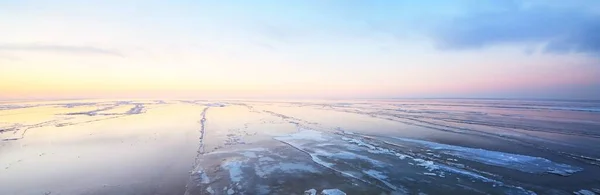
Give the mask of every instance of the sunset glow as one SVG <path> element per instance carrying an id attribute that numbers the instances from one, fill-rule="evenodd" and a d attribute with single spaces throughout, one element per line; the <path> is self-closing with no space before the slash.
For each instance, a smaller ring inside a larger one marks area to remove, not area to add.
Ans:
<path id="1" fill-rule="evenodd" d="M 598 10 L 589 5 L 597 2 L 582 3 L 529 1 L 519 3 L 467 1 L 451 3 L 371 1 L 293 1 L 289 2 L 267 1 L 107 1 L 95 2 L 63 1 L 59 3 L 19 1 L 2 1 L 0 8 L 0 99 L 56 98 L 103 98 L 116 97 L 139 98 L 211 98 L 378 98 L 433 97 L 550 98 L 599 99 L 600 95 L 599 37 L 590 32 L 599 23 Z M 552 28 L 538 21 L 555 20 Z"/>

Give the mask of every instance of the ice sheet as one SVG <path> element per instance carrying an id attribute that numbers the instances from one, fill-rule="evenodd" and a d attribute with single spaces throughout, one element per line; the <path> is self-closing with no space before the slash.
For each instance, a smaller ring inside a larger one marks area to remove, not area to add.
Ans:
<path id="1" fill-rule="evenodd" d="M 439 152 L 460 158 L 475 161 L 486 164 L 508 168 L 530 173 L 552 173 L 566 176 L 582 170 L 582 168 L 560 163 L 553 162 L 545 158 L 500 152 L 476 148 L 472 148 L 450 145 L 426 141 L 395 137 L 394 139 L 405 142 L 418 144 Z"/>

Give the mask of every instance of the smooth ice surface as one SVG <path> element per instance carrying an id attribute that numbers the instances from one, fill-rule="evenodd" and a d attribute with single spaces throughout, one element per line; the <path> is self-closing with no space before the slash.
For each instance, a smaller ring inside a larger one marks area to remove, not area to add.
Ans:
<path id="1" fill-rule="evenodd" d="M 309 188 L 308 194 L 321 194 L 324 189 L 338 189 L 349 194 L 587 194 L 600 192 L 596 177 L 600 172 L 600 111 L 600 101 L 474 100 L 465 99 L 431 100 L 263 100 L 78 100 L 0 103 L 0 194 L 181 194 L 192 195 L 215 194 L 304 194 Z"/>
<path id="2" fill-rule="evenodd" d="M 277 139 L 284 140 L 302 139 L 306 140 L 321 141 L 327 141 L 327 140 L 323 135 L 321 132 L 312 130 L 303 129 L 299 129 L 299 132 L 285 136 L 277 137 Z"/>

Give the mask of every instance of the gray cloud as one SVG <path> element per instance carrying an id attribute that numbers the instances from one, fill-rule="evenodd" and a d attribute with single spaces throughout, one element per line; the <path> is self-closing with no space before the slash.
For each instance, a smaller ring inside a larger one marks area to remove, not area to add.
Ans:
<path id="1" fill-rule="evenodd" d="M 94 47 L 84 46 L 73 46 L 61 45 L 39 44 L 0 44 L 0 51 L 22 51 L 45 52 L 59 52 L 64 53 L 87 54 L 92 54 L 105 55 L 123 57 L 125 56 L 122 53 L 116 50 L 107 49 Z"/>
<path id="2" fill-rule="evenodd" d="M 562 53 L 571 52 L 600 54 L 600 14 L 567 6 L 542 6 L 538 5 L 529 7 L 519 6 L 507 6 L 502 9 L 486 12 L 475 12 L 446 21 L 433 30 L 432 34 L 436 42 L 441 49 L 468 49 L 479 48 L 497 44 L 510 43 L 545 43 L 544 52 L 557 52 Z"/>

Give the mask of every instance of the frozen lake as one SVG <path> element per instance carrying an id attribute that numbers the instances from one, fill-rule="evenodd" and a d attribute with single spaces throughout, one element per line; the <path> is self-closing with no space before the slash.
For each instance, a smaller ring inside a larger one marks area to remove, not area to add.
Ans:
<path id="1" fill-rule="evenodd" d="M 190 194 L 487 194 L 600 194 L 600 101 L 552 101 L 475 99 L 421 100 L 400 99 L 396 100 L 308 100 L 296 101 L 222 100 L 88 100 L 32 102 L 0 102 L 0 194 Z"/>

